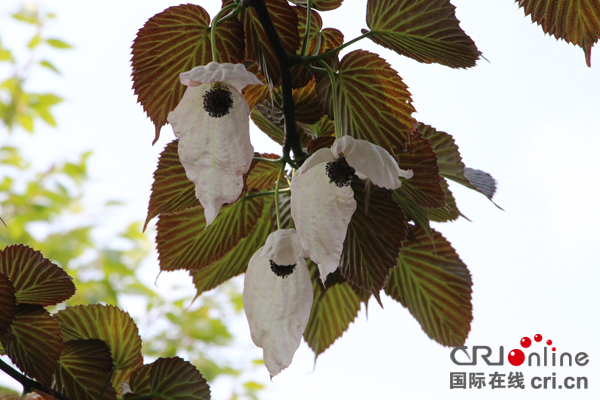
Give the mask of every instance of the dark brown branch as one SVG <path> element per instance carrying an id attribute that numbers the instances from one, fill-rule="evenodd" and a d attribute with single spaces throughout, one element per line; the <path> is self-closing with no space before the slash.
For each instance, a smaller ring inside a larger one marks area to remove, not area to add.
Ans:
<path id="1" fill-rule="evenodd" d="M 283 110 L 285 126 L 285 132 L 283 150 L 284 156 L 289 155 L 290 149 L 293 153 L 295 159 L 300 160 L 303 158 L 304 154 L 301 147 L 299 134 L 296 128 L 294 104 L 292 90 L 292 82 L 290 68 L 295 65 L 300 64 L 300 57 L 296 56 L 292 56 L 287 53 L 280 36 L 274 25 L 264 0 L 247 0 L 247 4 L 255 9 L 259 20 L 267 36 L 279 63 L 281 79 L 281 86 L 283 101 Z"/>
<path id="2" fill-rule="evenodd" d="M 11 367 L 2 360 L 0 358 L 0 369 L 23 386 L 24 392 L 28 393 L 34 390 L 48 394 L 60 400 L 74 400 L 63 394 L 52 389 L 49 389 L 40 383 L 31 379 L 20 373 Z"/>

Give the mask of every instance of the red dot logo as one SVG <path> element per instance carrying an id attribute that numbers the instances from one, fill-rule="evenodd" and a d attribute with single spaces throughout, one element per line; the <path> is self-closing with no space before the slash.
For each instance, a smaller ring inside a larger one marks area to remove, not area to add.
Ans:
<path id="1" fill-rule="evenodd" d="M 540 342 L 542 339 L 542 335 L 538 334 L 537 333 L 534 337 L 534 339 L 536 342 Z"/>
<path id="2" fill-rule="evenodd" d="M 554 347 L 553 346 L 552 351 L 556 351 L 556 348 Z"/>
<path id="3" fill-rule="evenodd" d="M 548 345 L 552 345 L 552 340 L 547 340 L 546 343 Z"/>
<path id="4" fill-rule="evenodd" d="M 514 366 L 519 366 L 524 363 L 525 357 L 525 356 L 523 352 L 519 349 L 514 349 L 510 351 L 508 355 L 508 362 Z"/>
<path id="5" fill-rule="evenodd" d="M 531 343 L 532 343 L 530 338 L 528 337 L 523 337 L 520 342 L 520 343 L 523 348 L 527 348 L 530 347 Z"/>

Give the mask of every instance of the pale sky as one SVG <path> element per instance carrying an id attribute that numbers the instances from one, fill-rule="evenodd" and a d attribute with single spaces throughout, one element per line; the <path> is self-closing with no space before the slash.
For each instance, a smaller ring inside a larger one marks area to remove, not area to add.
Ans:
<path id="1" fill-rule="evenodd" d="M 489 366 L 457 367 L 450 361 L 450 350 L 430 340 L 405 308 L 385 297 L 383 311 L 374 301 L 369 305 L 368 322 L 364 308 L 344 336 L 319 357 L 313 372 L 313 354 L 303 342 L 291 367 L 269 382 L 266 368 L 258 378 L 268 386 L 262 397 L 266 400 L 285 399 L 500 399 L 559 399 L 566 398 L 597 399 L 600 395 L 600 345 L 596 337 L 600 327 L 597 308 L 600 303 L 598 247 L 600 222 L 597 153 L 600 146 L 600 59 L 593 49 L 591 69 L 586 66 L 583 50 L 546 36 L 511 0 L 453 0 L 461 25 L 490 62 L 482 60 L 477 67 L 465 71 L 418 63 L 364 40 L 348 48 L 347 52 L 361 48 L 378 53 L 398 71 L 412 94 L 417 119 L 453 135 L 466 165 L 491 173 L 499 183 L 495 200 L 506 211 L 500 211 L 482 195 L 452 184 L 459 208 L 469 219 L 435 226 L 452 244 L 473 275 L 474 320 L 466 345 L 503 346 L 505 353 L 519 346 L 520 338 L 540 334 L 553 340 L 559 352 L 586 352 L 591 362 L 585 367 L 535 367 Z M 116 231 L 128 221 L 144 219 L 158 153 L 174 138 L 170 126 L 164 127 L 160 141 L 152 147 L 154 129 L 133 96 L 130 78 L 130 44 L 147 19 L 177 2 L 158 0 L 104 1 L 100 2 L 56 0 L 38 2 L 42 7 L 59 15 L 46 32 L 74 44 L 75 50 L 50 56 L 64 73 L 60 78 L 41 72 L 29 84 L 33 90 L 58 92 L 68 100 L 56 109 L 59 130 L 42 126 L 33 137 L 20 132 L 7 140 L 21 144 L 40 166 L 93 149 L 86 204 L 97 211 L 107 199 L 124 200 L 129 206 L 106 217 L 105 231 Z M 524 372 L 527 389 L 449 389 L 450 372 L 476 372 L 491 373 Z M 336 27 L 344 32 L 347 40 L 357 37 L 365 26 L 365 0 L 347 0 L 340 10 L 321 14 L 325 27 Z M 588 376 L 588 390 L 531 389 L 532 376 L 551 376 L 554 371 L 560 380 L 567 376 Z M 259 152 L 279 150 L 256 129 L 251 140 Z M 244 348 L 253 348 L 245 319 L 234 324 Z M 7 46 L 16 47 L 21 39 L 7 26 L 0 26 L 0 35 Z M 0 5 L 0 19 L 18 8 L 20 1 L 4 0 Z M 205 0 L 199 2 L 213 17 L 221 0 Z M 214 388 L 214 399 L 227 399 L 227 389 Z M 159 267 L 154 261 L 150 267 L 152 283 Z M 242 356 L 253 357 L 262 354 L 258 349 Z"/>

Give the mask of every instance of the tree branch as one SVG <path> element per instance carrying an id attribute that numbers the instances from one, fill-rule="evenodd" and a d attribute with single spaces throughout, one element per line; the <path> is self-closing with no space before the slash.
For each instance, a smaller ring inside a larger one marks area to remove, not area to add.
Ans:
<path id="1" fill-rule="evenodd" d="M 22 374 L 17 371 L 0 359 L 0 369 L 23 386 L 24 392 L 30 392 L 34 390 L 48 394 L 60 400 L 74 400 L 63 394 L 52 389 L 49 389 L 40 383 L 29 378 Z"/>
<path id="2" fill-rule="evenodd" d="M 267 36 L 279 63 L 281 79 L 281 86 L 283 101 L 283 112 L 284 116 L 285 130 L 283 150 L 284 156 L 289 154 L 290 150 L 292 151 L 296 160 L 301 160 L 305 157 L 301 147 L 299 134 L 296 128 L 294 104 L 292 90 L 292 81 L 290 68 L 301 63 L 301 58 L 297 55 L 292 56 L 287 53 L 280 36 L 274 25 L 264 0 L 247 0 L 247 4 L 255 9 L 258 18 Z"/>

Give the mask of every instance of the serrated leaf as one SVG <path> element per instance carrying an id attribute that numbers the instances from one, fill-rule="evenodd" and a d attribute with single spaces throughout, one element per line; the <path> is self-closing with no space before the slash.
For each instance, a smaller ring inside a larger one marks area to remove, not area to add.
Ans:
<path id="1" fill-rule="evenodd" d="M 202 269 L 222 257 L 230 250 L 243 238 L 249 235 L 260 216 L 263 209 L 263 197 L 257 197 L 246 200 L 240 199 L 234 204 L 222 207 L 216 220 L 207 229 L 203 208 L 196 207 L 168 214 L 161 214 L 158 221 L 156 241 L 161 271 L 171 271 L 180 269 L 193 270 Z"/>
<path id="2" fill-rule="evenodd" d="M 447 183 L 446 179 L 442 178 L 441 179 L 440 183 L 444 191 L 447 208 L 431 209 L 428 210 L 428 216 L 431 221 L 440 222 L 447 222 L 456 220 L 460 216 L 461 216 L 468 220 L 459 210 L 456 205 L 456 201 Z"/>
<path id="3" fill-rule="evenodd" d="M 283 145 L 284 135 L 284 119 L 281 107 L 273 101 L 269 100 L 265 100 L 264 102 L 256 106 L 254 110 L 251 111 L 250 117 L 257 127 L 278 144 Z M 306 147 L 312 139 L 307 132 L 299 131 L 301 147 Z"/>
<path id="4" fill-rule="evenodd" d="M 569 43 L 575 44 L 583 49 L 585 55 L 587 67 L 591 67 L 591 48 L 597 43 L 600 36 L 600 3 L 596 0 L 516 0 L 515 2 L 525 11 L 525 15 L 531 15 L 532 21 L 542 26 L 544 32 L 554 36 L 558 39 L 562 39 Z"/>
<path id="5" fill-rule="evenodd" d="M 11 282 L 6 274 L 0 272 L 0 336 L 6 333 L 9 329 L 17 309 L 17 303 L 15 295 L 15 290 Z"/>
<path id="6" fill-rule="evenodd" d="M 256 75 L 256 76 L 264 85 L 248 85 L 241 91 L 248 104 L 250 110 L 253 110 L 255 106 L 270 98 L 271 94 L 272 88 L 270 88 L 266 80 L 259 70 L 258 64 L 253 61 L 250 65 L 247 61 L 246 65 L 247 71 L 248 71 Z"/>
<path id="7" fill-rule="evenodd" d="M 332 122 L 326 114 L 316 123 L 311 125 L 300 123 L 297 124 L 300 132 L 308 136 L 313 136 L 317 138 L 326 137 L 331 137 L 335 135 L 335 127 L 333 121 Z M 312 143 L 315 141 L 312 141 L 308 144 Z"/>
<path id="8" fill-rule="evenodd" d="M 496 190 L 496 183 L 492 176 L 485 172 L 465 167 L 458 148 L 451 135 L 445 132 L 437 130 L 429 125 L 419 123 L 416 127 L 423 137 L 427 138 L 431 144 L 437 156 L 440 175 L 459 183 L 469 188 L 484 194 L 491 202 Z"/>
<path id="9" fill-rule="evenodd" d="M 233 277 L 245 272 L 249 262 L 255 252 L 264 245 L 267 238 L 271 231 L 271 215 L 270 211 L 273 201 L 265 201 L 260 218 L 248 236 L 240 240 L 237 245 L 220 259 L 212 263 L 203 269 L 196 271 L 190 271 L 190 273 L 197 290 L 196 298 L 202 293 L 214 288 Z"/>
<path id="10" fill-rule="evenodd" d="M 259 190 L 269 188 L 275 185 L 281 169 L 281 164 L 259 161 L 249 173 L 246 182 L 246 186 L 249 191 L 255 189 Z M 259 154 L 259 157 L 275 160 L 279 160 L 280 156 L 275 154 Z"/>
<path id="11" fill-rule="evenodd" d="M 185 170 L 180 161 L 178 153 L 178 140 L 174 140 L 167 145 L 160 155 L 158 164 L 154 174 L 154 181 L 152 185 L 151 194 L 148 207 L 147 217 L 143 229 L 145 229 L 150 220 L 162 213 L 176 212 L 201 205 L 195 195 L 195 188 L 194 183 L 187 178 Z"/>
<path id="12" fill-rule="evenodd" d="M 244 32 L 246 39 L 246 57 L 258 63 L 261 72 L 271 87 L 278 85 L 280 81 L 280 74 L 278 61 L 268 39 L 253 7 L 247 7 L 244 12 L 240 14 L 240 20 L 244 27 Z M 298 20 L 296 13 L 286 0 L 265 0 L 271 19 L 281 38 L 284 47 L 288 54 L 295 54 L 300 45 L 299 35 L 297 30 Z"/>
<path id="13" fill-rule="evenodd" d="M 464 344 L 467 337 L 472 319 L 471 290 L 472 283 L 471 276 L 466 266 L 460 259 L 448 241 L 434 229 L 432 239 L 420 227 L 415 227 L 411 233 L 415 240 L 406 240 L 398 261 L 398 268 L 393 270 L 385 287 L 385 293 L 406 307 L 417 320 L 426 334 L 432 339 L 445 346 L 455 347 Z"/>
<path id="14" fill-rule="evenodd" d="M 110 384 L 104 389 L 105 385 L 109 380 L 113 366 L 113 361 L 110 349 L 104 341 L 97 339 L 79 339 L 66 342 L 55 373 L 56 385 L 56 390 L 72 399 L 83 400 L 107 400 L 116 399 L 116 391 Z M 103 396 L 99 397 L 104 390 Z"/>
<path id="15" fill-rule="evenodd" d="M 321 11 L 328 11 L 333 10 L 339 8 L 342 4 L 344 0 L 313 0 L 311 4 L 314 9 Z M 297 5 L 307 6 L 308 3 L 307 0 L 291 0 L 289 1 Z"/>
<path id="16" fill-rule="evenodd" d="M 394 200 L 398 203 L 407 217 L 408 220 L 413 222 L 421 227 L 430 235 L 431 232 L 429 221 L 428 209 L 421 207 L 417 205 L 409 199 L 399 194 L 398 190 L 393 190 L 393 196 Z"/>
<path id="17" fill-rule="evenodd" d="M 357 205 L 356 209 L 349 223 L 340 265 L 341 274 L 345 279 L 374 294 L 377 298 L 387 279 L 391 269 L 396 266 L 398 254 L 402 246 L 402 241 L 406 238 L 407 228 L 406 219 L 401 209 L 393 199 L 387 190 L 378 188 L 372 192 L 369 202 L 368 214 L 365 209 L 365 199 L 364 182 L 356 179 L 352 184 L 352 188 Z"/>
<path id="18" fill-rule="evenodd" d="M 113 376 L 113 387 L 120 387 L 121 382 L 127 379 L 131 372 L 143 364 L 143 358 L 141 354 L 141 340 L 137 326 L 129 314 L 113 306 L 96 304 L 82 306 L 68 307 L 55 315 L 60 327 L 61 332 L 65 341 L 81 339 L 99 339 L 105 341 L 111 351 L 116 372 Z"/>
<path id="19" fill-rule="evenodd" d="M 131 392 L 125 395 L 125 398 L 136 397 L 158 399 L 181 400 L 210 400 L 210 389 L 205 380 L 195 366 L 177 356 L 172 358 L 160 358 L 151 364 L 145 365 L 134 372 L 131 377 L 129 384 Z"/>
<path id="20" fill-rule="evenodd" d="M 1 337 L 1 342 L 12 362 L 27 375 L 50 387 L 55 366 L 60 356 L 63 345 L 58 323 L 41 305 L 20 304 L 18 307 L 9 332 Z"/>
<path id="21" fill-rule="evenodd" d="M 367 4 L 367 24 L 371 30 L 368 35 L 371 40 L 402 55 L 412 58 L 423 63 L 437 63 L 454 68 L 466 68 L 475 66 L 480 54 L 471 38 L 461 29 L 455 14 L 455 7 L 447 0 L 369 0 Z"/>
<path id="22" fill-rule="evenodd" d="M 201 7 L 190 3 L 168 8 L 149 19 L 139 31 L 132 46 L 132 75 L 134 92 L 138 97 L 138 101 L 156 127 L 154 143 L 158 139 L 161 127 L 167 123 L 167 114 L 176 107 L 187 87 L 180 83 L 179 74 L 189 70 L 196 66 L 205 65 L 212 61 L 210 38 L 210 15 Z M 233 19 L 218 25 L 216 35 L 219 62 L 239 63 L 243 60 L 244 36 L 240 23 Z"/>
<path id="23" fill-rule="evenodd" d="M 315 359 L 334 343 L 348 328 L 350 323 L 354 321 L 361 307 L 361 300 L 357 294 L 352 290 L 351 285 L 347 282 L 341 282 L 337 284 L 329 286 L 325 289 L 319 278 L 319 272 L 315 264 L 309 260 L 307 264 L 311 273 L 311 277 L 313 285 L 314 299 L 308 323 L 304 333 L 304 339 L 315 354 Z"/>
<path id="24" fill-rule="evenodd" d="M 404 148 L 408 140 L 407 133 L 413 130 L 413 119 L 411 115 L 415 110 L 407 87 L 397 73 L 388 63 L 376 54 L 361 50 L 356 50 L 346 55 L 340 62 L 336 82 L 340 119 L 339 124 L 341 132 L 378 145 L 391 152 L 396 148 Z M 332 108 L 332 96 L 331 83 L 326 74 L 318 74 L 317 92 L 323 109 L 328 112 L 330 118 L 333 119 Z"/>
<path id="25" fill-rule="evenodd" d="M 396 151 L 396 157 L 400 168 L 408 170 L 413 170 L 413 177 L 403 181 L 402 186 L 397 190 L 403 196 L 413 201 L 416 205 L 427 208 L 446 208 L 445 195 L 440 182 L 441 178 L 436 155 L 430 142 L 416 130 L 411 137 L 408 145 L 406 151 Z"/>
<path id="26" fill-rule="evenodd" d="M 11 245 L 0 251 L 0 272 L 6 274 L 14 286 L 17 303 L 37 304 L 43 306 L 54 305 L 65 301 L 75 293 L 75 287 L 71 277 L 62 269 L 43 257 L 41 253 L 23 245 Z"/>

